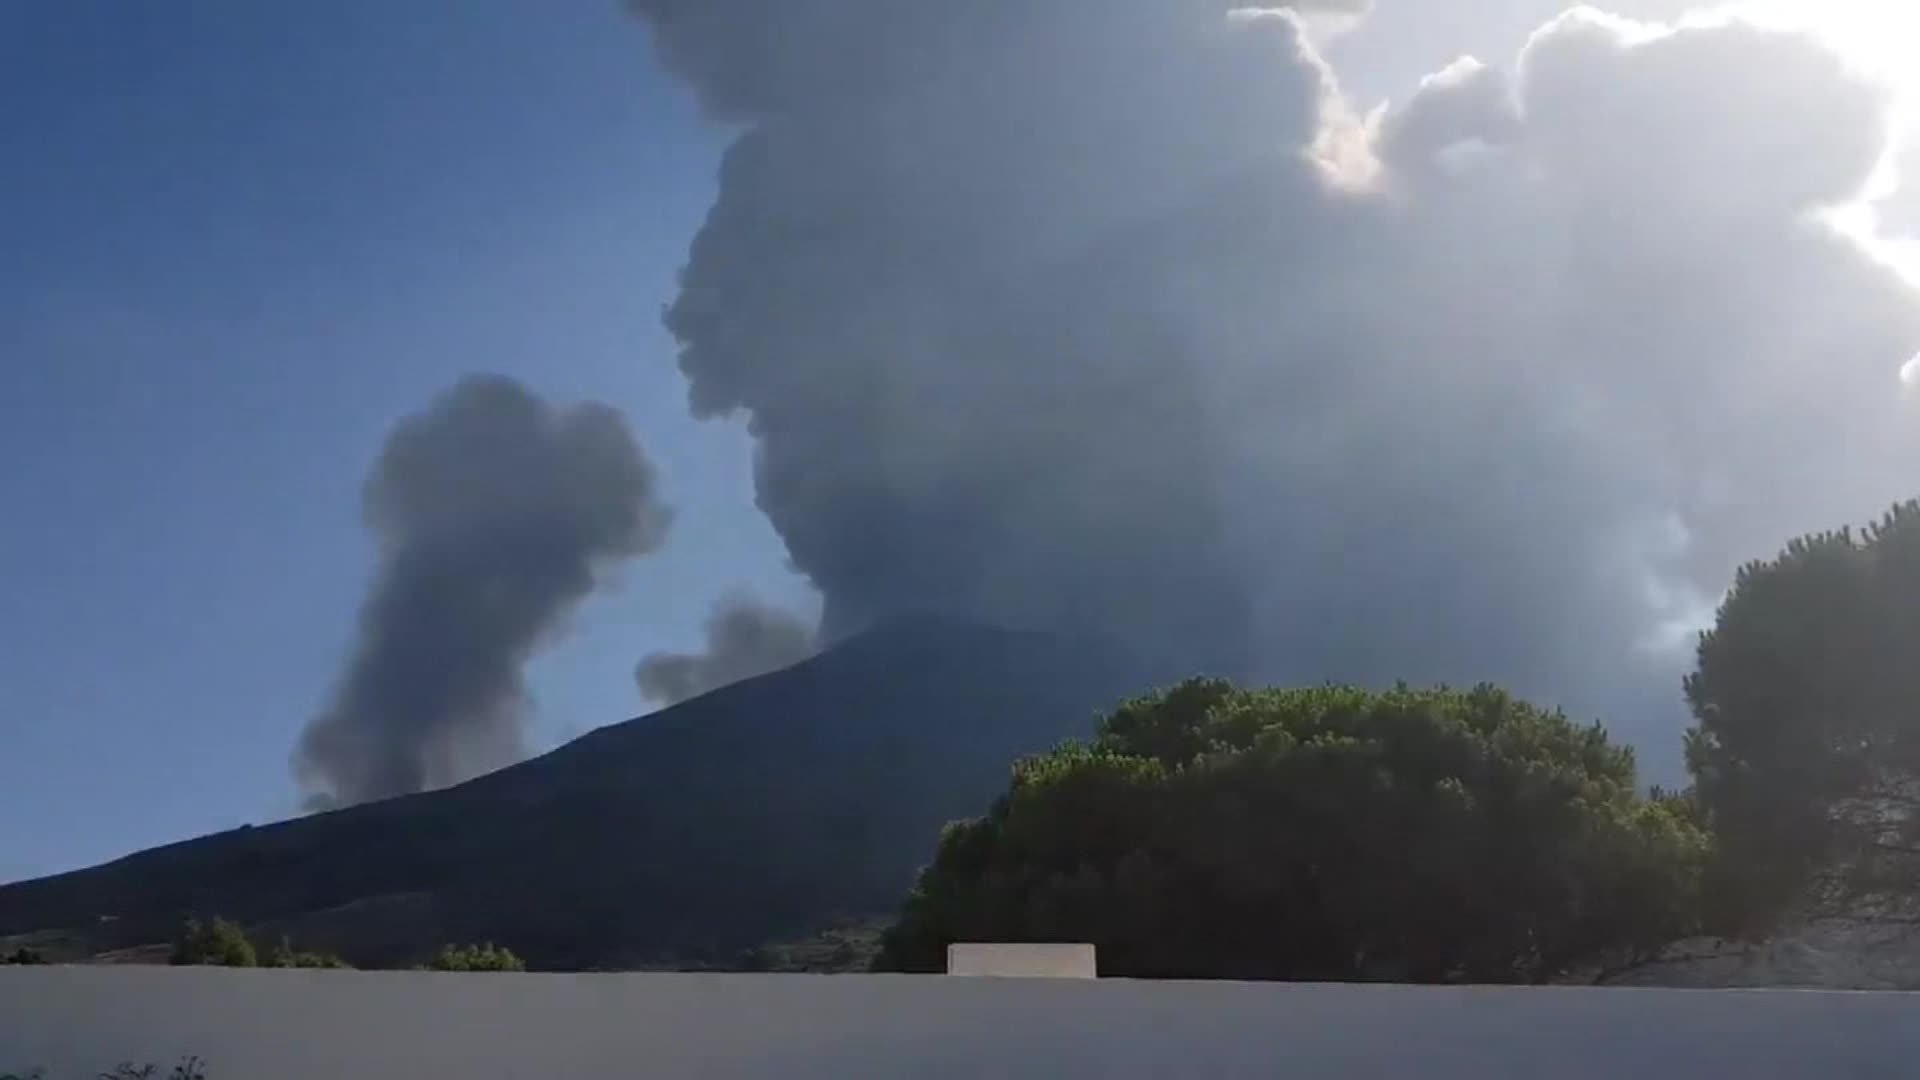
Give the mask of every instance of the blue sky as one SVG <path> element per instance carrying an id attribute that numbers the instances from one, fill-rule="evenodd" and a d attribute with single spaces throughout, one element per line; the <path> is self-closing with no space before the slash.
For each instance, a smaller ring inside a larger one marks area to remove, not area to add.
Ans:
<path id="1" fill-rule="evenodd" d="M 0 7 L 0 456 L 0 776 L 9 810 L 0 817 L 0 881 L 72 868 L 166 841 L 294 812 L 287 752 L 335 676 L 373 560 L 359 521 L 359 485 L 388 427 L 468 371 L 507 372 L 555 401 L 600 398 L 626 411 L 681 516 L 666 552 L 625 569 L 615 591 L 582 610 L 570 639 L 534 665 L 538 747 L 643 711 L 630 670 L 645 650 L 694 646 L 712 600 L 739 585 L 776 600 L 811 603 L 751 498 L 749 443 L 736 425 L 693 422 L 658 313 L 708 202 L 722 138 L 653 64 L 644 31 L 612 1 L 471 0 L 455 5 L 386 2 L 142 4 L 68 0 Z"/>

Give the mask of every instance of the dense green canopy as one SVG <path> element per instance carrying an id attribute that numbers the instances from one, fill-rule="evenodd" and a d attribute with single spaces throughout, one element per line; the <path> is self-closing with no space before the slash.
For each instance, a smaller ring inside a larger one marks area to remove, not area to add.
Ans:
<path id="1" fill-rule="evenodd" d="M 1778 558 L 1745 566 L 1699 648 L 1697 673 L 1687 681 L 1687 696 L 1697 722 L 1686 747 L 1698 794 L 1724 849 L 1714 875 L 1715 914 L 1730 929 L 1762 934 L 1787 914 L 1828 907 L 1853 913 L 1910 905 L 1920 879 L 1920 826 L 1912 812 L 1920 803 L 1920 571 L 1920 503 L 1907 503 L 1862 532 L 1846 529 L 1795 540 Z"/>
<path id="2" fill-rule="evenodd" d="M 1097 945 L 1102 974 L 1126 976 L 1513 982 L 1541 980 L 1573 968 L 1631 961 L 1688 932 L 1709 843 L 1681 801 L 1638 797 L 1631 751 L 1610 745 L 1600 727 L 1582 727 L 1486 686 L 1469 691 L 1396 689 L 1383 695 L 1350 688 L 1244 691 L 1218 680 L 1196 680 L 1125 705 L 1107 719 L 1092 744 L 1071 744 L 1016 765 L 1010 789 L 985 818 L 951 825 L 884 943 L 879 967 L 939 971 L 951 941 L 1086 941 Z"/>

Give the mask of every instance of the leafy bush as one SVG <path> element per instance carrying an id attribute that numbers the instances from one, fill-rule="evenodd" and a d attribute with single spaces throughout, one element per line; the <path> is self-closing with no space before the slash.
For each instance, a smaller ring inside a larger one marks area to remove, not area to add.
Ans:
<path id="1" fill-rule="evenodd" d="M 525 970 L 524 962 L 510 950 L 489 942 L 479 945 L 443 946 L 428 965 L 430 970 L 456 972 L 519 972 Z"/>
<path id="2" fill-rule="evenodd" d="M 1514 982 L 1539 981 L 1575 968 L 1633 962 L 1692 929 L 1708 840 L 1685 799 L 1637 797 L 1632 752 L 1611 745 L 1599 726 L 1580 727 L 1486 685 L 1468 692 L 1400 689 L 1381 694 L 1343 687 L 1245 692 L 1218 680 L 1196 680 L 1120 707 L 1091 744 L 1071 744 L 1016 765 L 1010 789 L 984 818 L 950 826 L 882 945 L 881 969 L 937 971 L 954 941 L 1081 941 L 1097 945 L 1102 974 L 1145 977 Z"/>
<path id="3" fill-rule="evenodd" d="M 207 924 L 195 919 L 187 920 L 170 956 L 169 963 L 178 966 L 205 965 L 235 967 L 254 967 L 259 964 L 256 950 L 239 925 L 221 918 L 216 918 Z"/>

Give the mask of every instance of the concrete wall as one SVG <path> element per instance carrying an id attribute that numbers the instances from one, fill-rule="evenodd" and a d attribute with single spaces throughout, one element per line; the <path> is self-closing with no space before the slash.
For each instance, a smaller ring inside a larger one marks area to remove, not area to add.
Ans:
<path id="1" fill-rule="evenodd" d="M 947 974 L 961 976 L 1037 977 L 1059 978 L 1097 978 L 1096 946 L 1086 944 L 954 943 L 947 948 Z"/>
<path id="2" fill-rule="evenodd" d="M 1920 996 L 1845 993 L 1539 989 L 1423 989 L 887 976 L 507 975 L 99 968 L 0 968 L 0 1072 L 42 1063 L 53 1080 L 89 1078 L 120 1059 L 167 1061 L 192 1052 L 207 1059 L 209 1080 L 466 1080 L 470 1078 L 895 1077 L 1387 1077 L 1414 1080 L 1608 1080 L 1914 1077 L 1920 1069 Z"/>

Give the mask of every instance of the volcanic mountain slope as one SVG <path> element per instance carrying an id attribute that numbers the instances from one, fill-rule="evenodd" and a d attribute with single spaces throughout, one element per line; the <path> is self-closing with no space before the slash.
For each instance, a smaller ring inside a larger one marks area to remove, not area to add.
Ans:
<path id="1" fill-rule="evenodd" d="M 947 821 L 984 812 L 1017 757 L 1090 732 L 1100 710 L 1145 686 L 1142 670 L 1115 650 L 1052 636 L 924 618 L 889 623 L 802 664 L 720 690 L 650 716 L 596 730 L 546 755 L 452 788 L 154 848 L 95 868 L 0 888 L 0 934 L 84 943 L 76 953 L 146 955 L 190 914 L 217 915 L 367 964 L 413 963 L 441 942 L 491 940 L 509 945 L 536 966 L 560 968 L 726 964 L 763 941 L 796 939 L 846 919 L 883 915 L 896 907 Z"/>

